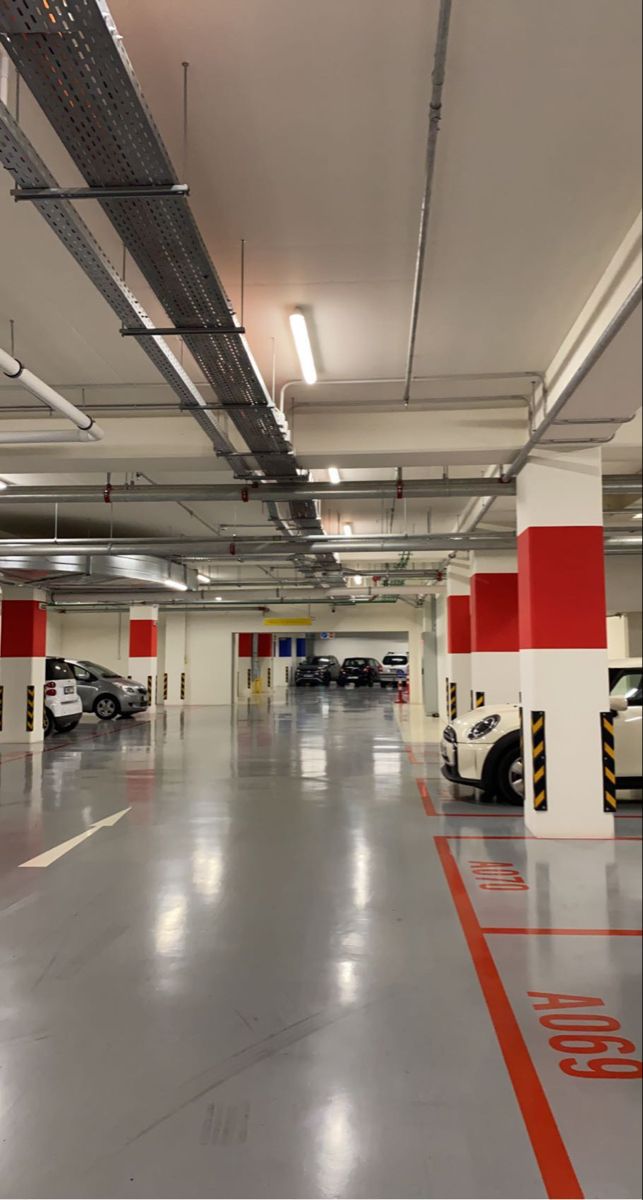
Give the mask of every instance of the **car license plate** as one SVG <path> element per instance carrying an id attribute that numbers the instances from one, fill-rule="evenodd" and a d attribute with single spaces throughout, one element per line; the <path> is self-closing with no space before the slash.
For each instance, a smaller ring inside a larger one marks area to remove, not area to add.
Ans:
<path id="1" fill-rule="evenodd" d="M 68 686 L 64 687 L 64 694 L 67 695 L 72 695 L 74 692 L 74 687 L 72 686 Z"/>

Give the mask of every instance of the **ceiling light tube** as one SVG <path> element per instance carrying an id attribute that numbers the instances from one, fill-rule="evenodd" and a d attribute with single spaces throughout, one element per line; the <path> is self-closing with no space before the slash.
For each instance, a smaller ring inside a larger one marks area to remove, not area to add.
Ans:
<path id="1" fill-rule="evenodd" d="M 307 384 L 312 385 L 316 383 L 318 378 L 312 350 L 306 319 L 303 313 L 298 310 L 290 314 L 290 323 L 292 334 L 299 360 L 303 379 Z"/>
<path id="2" fill-rule="evenodd" d="M 202 573 L 197 573 L 197 581 L 202 584 L 210 584 L 211 582 L 210 577 Z"/>
<path id="3" fill-rule="evenodd" d="M 351 537 L 353 534 L 353 525 L 350 523 L 344 523 L 343 528 L 343 535 L 346 537 Z"/>
<path id="4" fill-rule="evenodd" d="M 355 585 L 357 586 L 361 586 L 363 582 L 363 578 L 362 576 L 358 574 L 353 577 Z"/>
<path id="5" fill-rule="evenodd" d="M 164 581 L 164 586 L 169 589 L 179 592 L 186 592 L 189 590 L 187 584 L 183 582 L 177 581 L 172 579 L 168 579 Z"/>
<path id="6" fill-rule="evenodd" d="M 340 472 L 338 468 L 334 466 L 330 466 L 328 469 L 329 482 L 333 485 L 338 485 L 341 481 L 341 476 Z"/>

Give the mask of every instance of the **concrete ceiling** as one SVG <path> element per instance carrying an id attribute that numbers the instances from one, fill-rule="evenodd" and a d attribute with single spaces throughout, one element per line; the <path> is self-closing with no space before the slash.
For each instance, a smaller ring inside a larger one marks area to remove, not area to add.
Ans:
<path id="1" fill-rule="evenodd" d="M 287 392 L 287 409 L 300 462 L 318 471 L 337 462 L 346 478 L 389 478 L 399 464 L 418 477 L 449 469 L 469 476 L 508 459 L 526 438 L 525 400 L 510 399 L 494 410 L 478 397 L 530 393 L 525 381 L 414 384 L 413 402 L 469 395 L 472 410 L 404 414 L 399 410 L 424 166 L 427 106 L 438 0 L 243 0 L 111 0 L 110 7 L 153 114 L 177 167 L 191 186 L 191 204 L 232 301 L 239 306 L 239 243 L 246 239 L 246 325 L 251 348 L 268 380 L 275 346 L 277 389 L 299 376 L 286 318 L 294 305 L 307 310 L 322 381 L 314 393 L 296 385 Z M 455 0 L 415 375 L 545 370 L 640 210 L 640 3 L 635 0 Z M 16 321 L 16 352 L 31 368 L 78 403 L 82 386 L 88 405 L 174 401 L 138 345 L 120 338 L 116 319 L 32 207 L 11 201 L 9 175 L 0 177 L 0 344 L 8 347 L 10 318 Z M 92 480 L 142 470 L 159 482 L 222 480 L 229 472 L 188 416 L 117 417 L 113 411 L 100 418 L 108 436 L 102 446 L 0 451 L 0 477 L 21 482 Z M 585 384 L 584 402 L 617 415 L 640 381 L 640 330 L 632 323 Z M 80 182 L 79 175 L 24 87 L 20 121 L 61 183 Z M 177 506 L 160 505 L 116 515 L 122 534 L 193 533 L 198 521 Z M 393 528 L 417 532 L 454 524 L 463 502 L 430 501 L 397 508 Z M 605 453 L 609 470 L 640 470 L 640 424 L 626 425 Z M 342 519 L 354 520 L 358 532 L 382 530 L 382 505 L 362 501 L 345 511 L 329 505 L 324 515 L 330 533 Z M 259 506 L 198 505 L 193 510 L 211 524 L 268 523 Z M 50 533 L 51 511 L 6 505 L 1 520 L 8 531 Z M 105 505 L 58 514 L 69 537 L 80 527 L 93 535 L 110 527 Z M 96 207 L 81 212 L 120 269 L 121 253 L 114 232 Z M 17 408 L 34 402 L 4 379 L 0 385 L 0 418 L 17 428 Z M 127 263 L 127 280 L 155 320 L 164 315 L 136 271 Z M 182 137 L 182 68 L 189 61 L 188 149 Z M 324 380 L 383 379 L 391 383 L 323 388 Z M 493 521 L 510 524 L 513 506 L 494 505 Z M 197 384 L 204 381 L 188 354 L 184 363 Z"/>

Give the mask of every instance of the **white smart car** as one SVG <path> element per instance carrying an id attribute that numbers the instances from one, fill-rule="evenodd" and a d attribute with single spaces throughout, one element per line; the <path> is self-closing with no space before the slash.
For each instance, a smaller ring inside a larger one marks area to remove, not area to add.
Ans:
<path id="1" fill-rule="evenodd" d="M 441 744 L 442 773 L 452 782 L 483 791 L 488 798 L 495 797 L 507 803 L 520 804 L 524 803 L 524 782 L 521 752 L 519 707 L 515 705 L 497 705 L 483 707 L 459 717 L 444 729 Z M 641 659 L 630 659 L 610 663 L 611 707 L 616 714 L 615 727 L 615 745 L 617 769 L 617 787 L 622 788 L 641 788 L 643 739 L 642 734 L 643 672 Z"/>

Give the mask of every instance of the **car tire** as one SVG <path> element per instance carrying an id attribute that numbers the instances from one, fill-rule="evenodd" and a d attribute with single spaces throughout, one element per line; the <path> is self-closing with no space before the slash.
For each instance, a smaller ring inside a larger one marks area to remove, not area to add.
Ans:
<path id="1" fill-rule="evenodd" d="M 345 680 L 340 679 L 336 682 L 338 682 L 338 686 L 341 688 L 345 688 L 346 684 Z"/>
<path id="2" fill-rule="evenodd" d="M 44 712 L 44 738 L 46 739 L 52 736 L 56 727 L 54 718 L 50 710 L 45 707 Z"/>
<path id="3" fill-rule="evenodd" d="M 368 682 L 367 686 L 370 688 L 372 688 L 374 686 L 374 682 L 372 678 L 368 680 Z"/>
<path id="4" fill-rule="evenodd" d="M 328 688 L 328 686 L 329 688 L 331 683 L 331 679 L 330 677 L 326 677 L 323 681 L 323 686 Z"/>
<path id="5" fill-rule="evenodd" d="M 500 759 L 496 768 L 497 794 L 499 799 L 504 803 L 512 805 L 524 805 L 524 773 L 520 743 L 507 749 Z M 516 784 L 521 789 L 516 791 Z"/>
<path id="6" fill-rule="evenodd" d="M 80 722 L 80 716 L 72 720 L 64 721 L 60 721 L 56 723 L 56 728 L 58 732 L 67 734 L 75 730 Z"/>
<path id="7" fill-rule="evenodd" d="M 94 707 L 94 714 L 102 721 L 113 720 L 120 715 L 120 706 L 117 700 L 111 696 L 106 694 L 98 697 L 95 702 Z"/>

